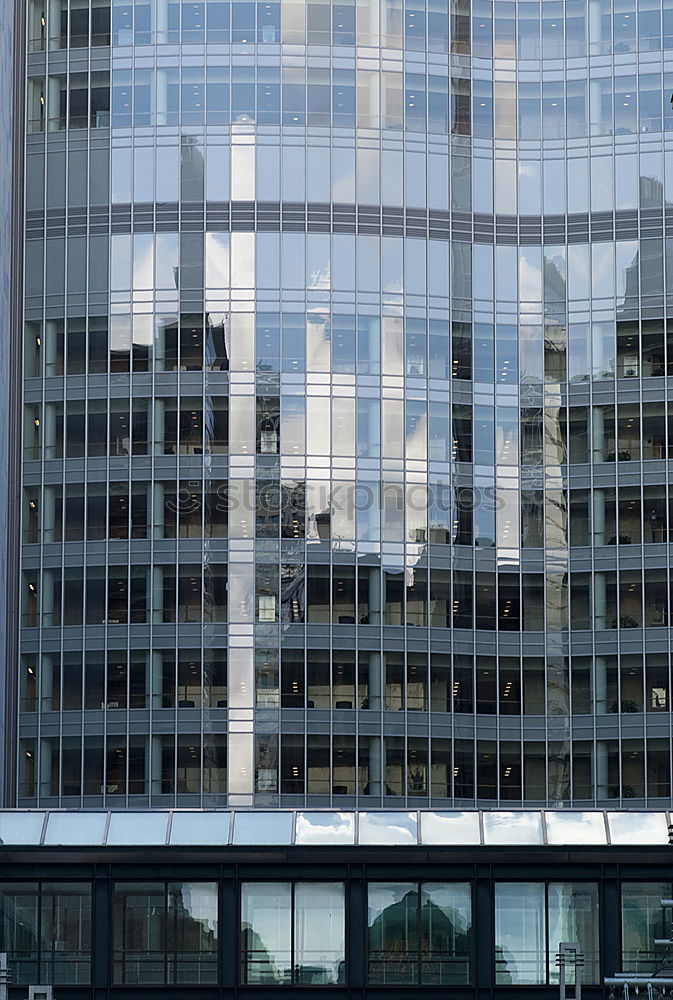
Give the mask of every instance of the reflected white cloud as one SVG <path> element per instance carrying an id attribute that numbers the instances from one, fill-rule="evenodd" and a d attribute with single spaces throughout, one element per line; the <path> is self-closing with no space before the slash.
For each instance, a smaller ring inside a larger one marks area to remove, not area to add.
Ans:
<path id="1" fill-rule="evenodd" d="M 549 844 L 557 845 L 570 844 L 603 844 L 607 842 L 606 837 L 604 812 L 549 811 L 544 813 L 547 830 L 547 840 Z"/>
<path id="2" fill-rule="evenodd" d="M 515 812 L 499 811 L 483 813 L 484 843 L 488 845 L 530 845 L 543 844 L 542 818 L 540 812 Z"/>
<path id="3" fill-rule="evenodd" d="M 421 842 L 426 845 L 479 845 L 481 838 L 479 816 L 479 812 L 425 812 L 421 813 Z"/>
<path id="4" fill-rule="evenodd" d="M 413 844 L 417 843 L 417 813 L 386 812 L 384 813 L 361 813 L 359 819 L 359 831 L 358 842 L 362 845 L 394 845 Z"/>
<path id="5" fill-rule="evenodd" d="M 607 814 L 611 843 L 617 845 L 625 845 L 629 844 L 640 845 L 653 844 L 669 845 L 668 827 L 668 821 L 666 813 L 638 812 L 611 812 Z"/>
<path id="6" fill-rule="evenodd" d="M 339 813 L 301 812 L 296 815 L 295 842 L 302 845 L 355 844 L 355 819 L 353 813 Z"/>

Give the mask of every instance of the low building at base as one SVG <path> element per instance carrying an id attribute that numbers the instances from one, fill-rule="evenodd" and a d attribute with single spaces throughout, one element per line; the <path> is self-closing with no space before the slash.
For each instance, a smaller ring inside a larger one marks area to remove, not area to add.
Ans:
<path id="1" fill-rule="evenodd" d="M 562 942 L 577 942 L 582 959 L 582 985 L 585 998 L 611 995 L 603 980 L 623 973 L 652 974 L 667 968 L 667 948 L 654 942 L 670 936 L 662 901 L 673 897 L 673 849 L 669 844 L 669 814 L 590 811 L 223 812 L 175 811 L 147 813 L 117 812 L 5 811 L 0 813 L 0 951 L 7 952 L 12 978 L 10 997 L 26 996 L 28 985 L 52 985 L 56 998 L 138 997 L 198 995 L 199 1000 L 245 996 L 349 997 L 438 998 L 550 997 L 559 994 L 557 955 Z M 571 962 L 567 975 L 572 984 L 575 973 Z"/>

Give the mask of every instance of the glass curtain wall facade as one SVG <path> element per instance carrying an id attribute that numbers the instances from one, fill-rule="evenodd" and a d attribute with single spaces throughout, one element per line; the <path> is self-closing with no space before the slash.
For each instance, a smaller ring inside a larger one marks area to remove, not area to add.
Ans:
<path id="1" fill-rule="evenodd" d="M 13 721 L 7 728 L 1 752 L 4 758 L 8 743 L 14 743 L 15 707 L 12 699 L 7 700 L 5 664 L 14 657 L 16 629 L 8 624 L 11 616 L 16 613 L 16 605 L 12 606 L 9 596 L 16 574 L 17 547 L 10 544 L 8 504 L 10 473 L 13 481 L 17 478 L 18 463 L 16 452 L 20 387 L 20 377 L 13 365 L 15 358 L 10 347 L 10 331 L 16 329 L 20 314 L 20 296 L 17 270 L 21 255 L 21 208 L 18 196 L 18 183 L 16 147 L 21 144 L 22 124 L 20 117 L 13 114 L 16 99 L 15 88 L 19 83 L 15 45 L 23 47 L 23 37 L 20 29 L 21 21 L 14 18 L 12 0 L 2 0 L 0 11 L 2 30 L 0 34 L 0 85 L 3 99 L 0 104 L 0 259 L 3 263 L 0 279 L 0 323 L 5 334 L 0 360 L 0 391 L 5 399 L 12 398 L 11 408 L 13 419 L 4 419 L 0 434 L 0 475 L 5 490 L 0 517 L 0 564 L 3 573 L 0 588 L 0 656 L 3 666 L 0 676 L 0 719 L 5 720 L 10 713 Z M 0 798 L 3 802 L 13 795 L 13 781 L 2 767 L 0 775 Z"/>
<path id="2" fill-rule="evenodd" d="M 646 805 L 671 801 L 670 651 L 673 421 L 666 388 L 673 371 L 673 262 L 667 197 L 673 183 L 673 9 L 668 0 L 426 0 L 227 2 L 223 0 L 29 0 L 26 63 L 21 619 L 15 800 L 21 805 L 259 805 L 541 803 Z"/>

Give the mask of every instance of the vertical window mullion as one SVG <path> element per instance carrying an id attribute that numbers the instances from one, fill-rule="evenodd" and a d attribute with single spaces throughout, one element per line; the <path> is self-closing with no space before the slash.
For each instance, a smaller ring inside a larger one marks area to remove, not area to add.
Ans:
<path id="1" fill-rule="evenodd" d="M 422 901 L 421 897 L 422 883 L 417 881 L 416 885 L 417 897 L 417 932 L 416 936 L 417 946 L 417 953 L 416 962 L 417 966 L 416 981 L 418 985 L 422 985 Z"/>
<path id="2" fill-rule="evenodd" d="M 549 985 L 550 981 L 550 972 L 549 933 L 548 920 L 549 898 L 548 894 L 549 886 L 549 882 L 544 882 L 544 910 L 543 912 L 544 928 L 543 932 L 544 936 L 546 959 L 545 968 L 546 966 L 546 984 Z"/>
<path id="3" fill-rule="evenodd" d="M 55 923 L 56 899 L 53 891 L 45 898 L 44 885 L 41 881 L 40 886 L 40 908 L 42 912 L 42 924 L 40 928 L 46 923 L 49 934 L 49 943 L 43 948 L 41 933 L 38 944 L 40 963 L 37 973 L 48 978 L 53 975 L 56 951 Z"/>
<path id="4" fill-rule="evenodd" d="M 291 980 L 292 984 L 296 986 L 295 945 L 295 908 L 296 882 L 291 881 L 290 912 L 290 954 Z"/>
<path id="5" fill-rule="evenodd" d="M 42 931 L 42 883 L 39 881 L 37 892 L 37 923 L 36 946 L 36 974 L 40 979 L 41 975 L 41 964 L 42 958 L 41 953 Z"/>
<path id="6" fill-rule="evenodd" d="M 169 883 L 164 883 L 164 907 L 162 937 L 164 976 L 164 983 L 166 986 L 169 982 L 169 937 L 168 933 L 169 929 Z"/>
<path id="7" fill-rule="evenodd" d="M 126 893 L 121 897 L 122 905 L 122 934 L 121 939 L 122 943 L 121 966 L 121 973 L 120 980 L 121 984 L 125 984 L 126 966 L 125 960 L 126 952 L 126 943 L 128 939 L 127 928 L 128 923 L 127 916 L 127 911 L 128 907 Z M 114 885 L 113 887 L 113 901 L 114 899 Z"/>

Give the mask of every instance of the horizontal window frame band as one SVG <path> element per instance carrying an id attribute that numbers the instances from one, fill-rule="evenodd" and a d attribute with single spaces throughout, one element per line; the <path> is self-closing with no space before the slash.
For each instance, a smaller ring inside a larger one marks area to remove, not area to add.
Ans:
<path id="1" fill-rule="evenodd" d="M 148 716 L 151 707 L 146 703 L 143 707 L 43 709 L 36 711 L 21 710 L 23 738 L 61 738 L 60 718 L 64 710 L 69 713 L 69 721 L 75 727 L 86 724 L 86 736 L 106 736 L 103 713 L 113 713 L 111 717 L 126 727 L 126 713 L 129 712 L 128 733 L 135 736 L 167 735 L 163 727 L 169 713 L 193 713 L 184 717 L 192 721 L 203 709 L 217 713 L 207 732 L 216 735 L 227 734 L 229 706 L 202 705 L 187 708 L 174 705 L 151 708 L 156 724 L 148 731 Z M 379 735 L 388 738 L 404 738 L 404 721 L 395 716 L 407 716 L 409 721 L 422 723 L 425 728 L 432 717 L 431 732 L 426 731 L 408 738 L 426 742 L 431 739 L 471 739 L 488 741 L 496 739 L 497 720 L 506 720 L 510 729 L 521 727 L 521 735 L 508 736 L 506 740 L 524 745 L 540 743 L 540 728 L 546 718 L 552 720 L 560 717 L 554 715 L 513 713 L 467 713 L 385 709 L 383 726 L 362 736 Z M 340 717 L 333 722 L 332 736 L 356 736 L 359 730 L 354 717 L 363 709 L 339 710 L 281 707 L 272 711 L 283 720 L 283 735 L 330 738 L 323 729 L 333 712 L 349 711 L 353 717 Z M 572 735 L 576 741 L 594 739 L 586 733 L 595 723 L 597 740 L 615 739 L 615 721 L 621 713 L 594 715 L 578 713 L 569 717 L 577 722 Z M 646 713 L 649 721 L 660 722 L 648 739 L 668 739 L 667 720 L 656 718 L 657 713 Z M 268 721 L 269 708 L 256 707 L 252 710 L 258 723 Z M 119 734 L 115 731 L 111 738 L 116 739 Z M 379 726 L 378 716 L 373 724 Z M 636 720 L 643 720 L 642 712 Z M 38 715 L 42 720 L 38 726 Z M 78 728 L 74 735 L 80 735 Z M 157 721 L 157 713 L 162 713 Z"/>
<path id="2" fill-rule="evenodd" d="M 160 232 L 292 232 L 348 234 L 417 238 L 449 242 L 529 246 L 596 243 L 673 236 L 673 209 L 622 209 L 611 212 L 573 213 L 566 215 L 516 216 L 346 203 L 239 201 L 206 201 L 191 203 L 167 202 L 80 206 L 57 209 L 27 211 L 25 219 L 25 239 L 31 240 L 55 237 Z"/>
<path id="3" fill-rule="evenodd" d="M 493 648 L 496 640 L 501 656 L 518 656 L 523 643 L 530 655 L 544 655 L 545 630 L 478 629 L 450 625 L 414 626 L 414 641 L 427 642 L 439 650 L 442 643 L 449 642 L 452 634 L 462 645 L 455 647 L 455 652 L 466 653 L 474 647 L 479 655 L 488 655 L 489 650 L 479 647 L 479 643 L 488 641 Z M 201 617 L 191 622 L 178 621 L 140 622 L 57 624 L 47 626 L 33 625 L 20 625 L 25 651 L 29 651 L 36 638 L 47 629 L 55 636 L 64 632 L 71 639 L 87 634 L 102 635 L 107 632 L 115 636 L 134 634 L 142 647 L 142 641 L 137 637 L 148 635 L 150 628 L 164 639 L 170 630 L 172 636 L 177 629 L 188 633 L 188 637 L 194 638 L 197 630 L 207 625 L 212 635 L 225 638 L 229 628 L 233 623 L 222 620 L 209 621 Z M 670 630 L 660 626 L 646 625 L 636 628 L 611 627 L 600 631 L 602 656 L 617 656 L 619 649 L 619 640 L 633 642 L 629 649 L 652 654 L 667 652 L 660 640 L 665 642 L 667 637 L 660 634 Z M 289 623 L 288 628 L 294 630 L 290 638 L 307 637 L 313 646 L 316 641 L 323 641 L 330 628 L 341 640 L 356 636 L 356 626 L 322 623 Z M 571 642 L 570 653 L 578 657 L 587 655 L 586 651 L 596 633 L 593 629 L 574 629 L 570 627 L 553 632 L 553 638 Z M 386 625 L 374 636 L 358 633 L 360 639 L 377 642 L 380 634 L 393 646 L 399 646 L 410 627 L 403 625 Z M 262 627 L 267 623 L 255 621 L 252 626 Z"/>

